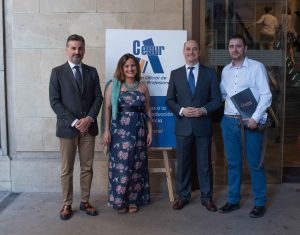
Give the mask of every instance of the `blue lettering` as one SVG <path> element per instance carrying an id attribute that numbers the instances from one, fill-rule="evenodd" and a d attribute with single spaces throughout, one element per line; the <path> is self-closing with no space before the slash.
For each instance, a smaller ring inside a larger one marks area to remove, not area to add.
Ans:
<path id="1" fill-rule="evenodd" d="M 133 42 L 133 54 L 135 55 L 139 55 L 140 53 L 140 48 L 139 50 L 140 45 L 140 41 L 136 40 L 134 41 Z"/>
<path id="2" fill-rule="evenodd" d="M 136 55 L 142 55 L 155 56 L 162 55 L 162 51 L 166 49 L 165 48 L 164 46 L 156 46 L 152 45 L 144 46 L 140 46 L 140 41 L 136 40 L 134 41 L 133 42 L 133 54 Z"/>
<path id="3" fill-rule="evenodd" d="M 142 55 L 146 55 L 150 56 L 154 55 L 158 56 L 156 55 L 161 55 L 163 50 L 165 49 L 164 46 L 142 46 L 141 51 L 142 49 Z"/>

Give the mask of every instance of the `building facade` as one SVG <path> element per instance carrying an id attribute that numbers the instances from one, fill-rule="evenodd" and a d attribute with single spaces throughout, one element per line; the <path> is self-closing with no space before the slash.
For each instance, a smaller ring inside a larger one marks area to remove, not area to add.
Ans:
<path id="1" fill-rule="evenodd" d="M 48 88 L 51 68 L 66 62 L 64 51 L 66 38 L 74 33 L 84 36 L 86 40 L 86 53 L 84 62 L 97 68 L 103 89 L 105 78 L 105 29 L 132 29 L 187 30 L 188 38 L 200 39 L 203 62 L 215 68 L 219 72 L 227 61 L 226 38 L 233 32 L 245 33 L 246 26 L 256 20 L 265 5 L 272 5 L 275 10 L 275 15 L 279 16 L 281 7 L 291 6 L 293 12 L 300 8 L 296 0 L 287 2 L 282 0 L 272 1 L 186 0 L 79 0 L 75 1 L 47 0 L 2 0 L 0 18 L 0 134 L 0 191 L 29 192 L 37 191 L 41 192 L 60 191 L 60 164 L 59 141 L 55 135 L 56 117 L 49 105 Z M 264 51 L 254 47 L 249 53 L 263 62 L 278 75 L 273 83 L 276 95 L 274 111 L 277 118 L 276 127 L 269 132 L 266 154 L 267 168 L 270 182 L 281 183 L 283 175 L 284 158 L 293 160 L 297 157 L 295 140 L 291 138 L 291 143 L 285 143 L 285 137 L 296 129 L 285 130 L 288 105 L 299 105 L 299 103 L 287 103 L 288 89 L 285 38 L 281 42 L 281 47 L 272 51 Z M 102 151 L 98 137 L 96 144 L 96 154 L 93 184 L 93 190 L 103 192 L 107 191 L 107 160 Z M 215 179 L 224 179 L 226 166 L 218 122 L 216 119 L 215 124 L 214 150 L 215 158 Z M 165 191 L 164 176 L 153 176 L 152 186 L 155 191 Z M 78 161 L 76 162 L 75 175 L 75 189 L 79 189 Z M 254 41 L 259 39 L 258 28 L 248 32 Z M 298 76 L 293 79 L 291 94 L 295 91 Z M 296 27 L 299 19 L 293 15 Z M 294 110 L 294 114 L 299 115 L 299 108 Z M 154 164 L 162 164 L 159 159 Z M 233 15 L 232 10 L 239 13 Z M 176 164 L 176 159 L 172 164 Z"/>

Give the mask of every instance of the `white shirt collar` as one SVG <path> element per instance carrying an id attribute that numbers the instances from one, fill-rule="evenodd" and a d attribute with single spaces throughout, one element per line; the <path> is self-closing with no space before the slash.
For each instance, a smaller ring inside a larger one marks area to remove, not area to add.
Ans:
<path id="1" fill-rule="evenodd" d="M 242 67 L 249 67 L 249 62 L 247 56 L 245 56 L 244 60 L 241 66 L 240 65 L 240 69 Z M 230 68 L 235 68 L 237 67 L 233 65 L 233 61 L 231 61 L 230 66 Z"/>
<path id="2" fill-rule="evenodd" d="M 187 70 L 189 67 L 195 67 L 196 70 L 198 70 L 200 65 L 199 64 L 198 62 L 197 64 L 196 64 L 192 66 L 186 64 L 185 66 Z"/>
<path id="3" fill-rule="evenodd" d="M 73 63 L 68 60 L 68 62 L 72 70 L 74 67 L 75 65 L 76 67 L 76 64 Z M 78 65 L 81 70 L 82 64 L 82 63 L 78 64 L 77 63 L 77 67 Z"/>

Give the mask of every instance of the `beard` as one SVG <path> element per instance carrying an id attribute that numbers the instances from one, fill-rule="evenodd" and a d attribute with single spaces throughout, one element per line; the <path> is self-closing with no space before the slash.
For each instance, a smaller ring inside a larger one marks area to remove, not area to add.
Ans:
<path id="1" fill-rule="evenodd" d="M 77 64 L 81 63 L 83 57 L 81 56 L 75 55 L 77 56 L 72 56 L 71 58 L 71 62 L 75 64 Z"/>

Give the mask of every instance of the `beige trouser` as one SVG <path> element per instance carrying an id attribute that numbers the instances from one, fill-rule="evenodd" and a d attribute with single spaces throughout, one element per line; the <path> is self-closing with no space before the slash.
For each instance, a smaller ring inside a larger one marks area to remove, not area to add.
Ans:
<path id="1" fill-rule="evenodd" d="M 260 36 L 260 45 L 261 49 L 268 50 L 273 50 L 275 40 L 275 36 L 265 34 L 261 33 Z"/>
<path id="2" fill-rule="evenodd" d="M 74 165 L 77 147 L 78 146 L 79 155 L 81 172 L 80 173 L 81 200 L 83 202 L 89 202 L 91 184 L 93 175 L 93 163 L 94 157 L 95 137 L 90 135 L 89 133 L 81 133 L 80 135 L 74 138 L 60 138 L 62 162 L 61 167 L 61 182 L 63 194 L 63 200 L 65 205 L 71 205 L 73 197 L 73 175 Z"/>

